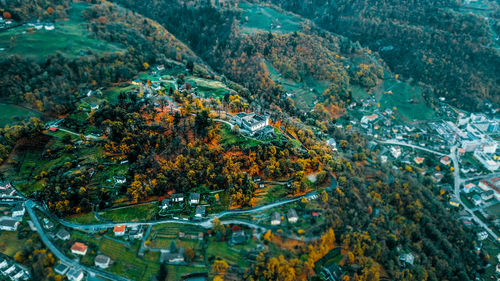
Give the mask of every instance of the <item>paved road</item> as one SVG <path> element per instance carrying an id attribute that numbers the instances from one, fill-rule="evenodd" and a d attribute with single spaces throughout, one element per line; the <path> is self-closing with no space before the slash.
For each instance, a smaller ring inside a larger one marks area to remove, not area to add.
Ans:
<path id="1" fill-rule="evenodd" d="M 92 268 L 81 265 L 77 260 L 73 260 L 64 255 L 52 242 L 46 234 L 43 229 L 39 221 L 33 208 L 37 206 L 33 201 L 29 200 L 25 202 L 26 209 L 42 241 L 49 250 L 62 262 L 70 266 L 70 268 L 74 268 L 82 270 L 93 276 L 101 276 L 105 278 L 110 280 L 123 281 L 131 281 L 131 280 L 108 272 L 97 269 Z"/>
<path id="2" fill-rule="evenodd" d="M 479 180 L 487 178 L 500 177 L 500 172 L 495 172 L 497 173 L 493 173 L 485 175 L 478 176 L 462 179 L 463 182 L 467 182 L 472 181 Z"/>
<path id="3" fill-rule="evenodd" d="M 416 145 L 415 145 L 400 141 L 391 139 L 391 140 L 380 141 L 380 143 L 385 144 L 396 145 L 409 147 L 420 150 L 435 154 L 441 156 L 447 156 L 446 154 L 430 149 Z"/>

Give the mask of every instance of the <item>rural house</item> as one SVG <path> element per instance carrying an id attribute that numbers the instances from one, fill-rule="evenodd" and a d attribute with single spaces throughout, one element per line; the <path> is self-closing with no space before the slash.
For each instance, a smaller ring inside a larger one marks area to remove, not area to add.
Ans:
<path id="1" fill-rule="evenodd" d="M 280 225 L 281 221 L 281 217 L 279 213 L 278 212 L 274 212 L 271 216 L 271 225 Z"/>
<path id="2" fill-rule="evenodd" d="M 80 242 L 75 242 L 73 246 L 71 247 L 71 251 L 73 254 L 85 256 L 87 252 L 88 248 L 89 247 Z"/>

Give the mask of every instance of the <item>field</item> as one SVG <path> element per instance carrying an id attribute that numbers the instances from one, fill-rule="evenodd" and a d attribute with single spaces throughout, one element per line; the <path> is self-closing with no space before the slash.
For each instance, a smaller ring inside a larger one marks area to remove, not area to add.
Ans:
<path id="1" fill-rule="evenodd" d="M 103 211 L 98 213 L 103 219 L 110 220 L 114 222 L 144 221 L 152 220 L 158 209 L 158 205 L 157 201 L 152 203 L 148 203 L 134 206 L 120 208 L 112 210 Z"/>
<path id="2" fill-rule="evenodd" d="M 237 133 L 233 133 L 229 127 L 230 126 L 223 124 L 225 125 L 221 126 L 220 133 L 220 143 L 224 146 L 238 146 L 242 148 L 249 147 L 254 147 L 260 144 L 261 143 L 257 141 L 252 139 L 246 138 L 241 135 Z"/>
<path id="3" fill-rule="evenodd" d="M 221 98 L 227 93 L 232 92 L 226 85 L 219 81 L 203 79 L 203 78 L 191 77 L 185 80 L 193 86 L 197 88 L 197 92 L 204 98 L 213 97 L 217 98 Z"/>
<path id="4" fill-rule="evenodd" d="M 16 232 L 0 231 L 0 252 L 9 256 L 14 257 L 15 253 L 21 250 L 22 250 L 25 240 L 19 240 L 17 237 L 18 233 Z M 5 249 L 3 246 L 4 242 L 5 244 Z"/>
<path id="5" fill-rule="evenodd" d="M 138 85 L 123 85 L 125 86 L 113 87 L 109 88 L 103 91 L 103 94 L 106 100 L 111 103 L 115 103 L 118 102 L 118 97 L 121 92 L 128 92 L 138 87 Z"/>
<path id="6" fill-rule="evenodd" d="M 99 222 L 95 217 L 93 213 L 88 213 L 86 214 L 68 217 L 65 218 L 65 220 L 75 223 L 82 224 L 90 224 L 99 223 Z"/>
<path id="7" fill-rule="evenodd" d="M 277 71 L 271 63 L 266 60 L 265 62 L 268 69 L 270 78 L 276 83 L 281 84 L 286 91 L 292 95 L 291 97 L 294 101 L 297 107 L 303 109 L 310 109 L 314 107 L 316 99 L 327 89 L 329 85 L 329 81 L 317 81 L 311 78 L 312 77 L 308 77 L 302 82 L 298 83 L 289 79 L 283 78 L 281 74 Z"/>
<path id="8" fill-rule="evenodd" d="M 272 8 L 264 6 L 242 2 L 239 7 L 243 9 L 242 14 L 242 22 L 245 22 L 241 28 L 241 31 L 246 34 L 251 34 L 263 31 L 269 31 L 277 33 L 290 33 L 298 31 L 301 29 L 301 19 L 294 15 L 280 12 Z"/>
<path id="9" fill-rule="evenodd" d="M 37 112 L 20 106 L 8 104 L 4 104 L 0 103 L 0 127 L 3 127 L 7 125 L 11 125 L 15 123 L 18 123 L 31 117 L 40 117 L 40 114 Z"/>
<path id="10" fill-rule="evenodd" d="M 49 31 L 44 29 L 39 30 L 29 29 L 25 26 L 20 26 L 0 33 L 0 48 L 6 49 L 0 53 L 0 57 L 4 57 L 14 54 L 21 55 L 25 58 L 42 58 L 58 52 L 68 57 L 73 57 L 85 55 L 88 51 L 97 52 L 109 52 L 124 51 L 120 46 L 103 41 L 91 38 L 91 34 L 85 29 L 84 24 L 85 20 L 82 15 L 82 11 L 89 5 L 82 3 L 75 3 L 69 11 L 69 20 L 56 21 L 54 30 Z"/>

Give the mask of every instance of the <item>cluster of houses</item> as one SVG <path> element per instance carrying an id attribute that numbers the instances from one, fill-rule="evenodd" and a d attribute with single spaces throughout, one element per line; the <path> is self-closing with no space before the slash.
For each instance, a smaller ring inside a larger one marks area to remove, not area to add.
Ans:
<path id="1" fill-rule="evenodd" d="M 287 213 L 287 217 L 288 223 L 293 224 L 294 224 L 298 221 L 298 217 L 297 213 L 295 209 L 291 208 L 292 209 L 289 209 Z M 270 224 L 274 226 L 280 225 L 282 220 L 280 213 L 276 212 L 273 212 L 271 215 Z"/>
<path id="2" fill-rule="evenodd" d="M 493 177 L 495 178 L 484 179 L 479 181 L 477 185 L 473 183 L 469 183 L 463 186 L 463 193 L 469 194 L 473 192 L 476 193 L 471 197 L 472 202 L 475 206 L 479 206 L 484 202 L 490 201 L 490 200 L 494 199 L 494 203 L 500 200 L 500 177 Z"/>
<path id="3" fill-rule="evenodd" d="M 0 280 L 4 280 L 1 277 L 3 276 L 6 280 L 10 280 L 14 281 L 21 280 L 30 280 L 30 274 L 28 270 L 23 266 L 16 263 L 5 258 L 0 256 L 0 276 Z"/>
<path id="4" fill-rule="evenodd" d="M 187 202 L 190 206 L 196 206 L 194 218 L 199 219 L 205 217 L 206 213 L 206 205 L 200 205 L 201 199 L 201 193 L 190 193 L 186 200 L 186 195 L 179 193 L 174 193 L 168 198 L 162 200 L 160 206 L 160 214 L 164 213 L 174 206 L 175 204 L 179 205 L 183 205 Z"/>
<path id="5" fill-rule="evenodd" d="M 55 27 L 54 23 L 48 22 L 42 22 L 39 20 L 37 21 L 33 21 L 26 23 L 26 26 L 30 28 L 34 28 L 36 30 L 40 30 L 44 29 L 48 31 L 51 31 L 55 29 Z"/>
<path id="6" fill-rule="evenodd" d="M 7 205 L 10 207 L 10 211 L 6 213 L 10 212 L 10 216 L 4 216 L 0 217 L 0 230 L 7 231 L 17 231 L 17 229 L 21 222 L 26 210 L 25 209 L 24 204 L 22 202 L 15 204 L 11 205 Z"/>
<path id="7" fill-rule="evenodd" d="M 10 27 L 15 23 L 11 20 L 9 19 L 4 19 L 4 18 L 0 16 L 0 29 L 5 29 Z"/>

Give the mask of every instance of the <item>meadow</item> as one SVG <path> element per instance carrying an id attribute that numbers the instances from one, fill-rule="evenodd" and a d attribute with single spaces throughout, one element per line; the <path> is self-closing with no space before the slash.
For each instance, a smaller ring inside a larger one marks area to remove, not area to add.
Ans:
<path id="1" fill-rule="evenodd" d="M 301 19 L 293 14 L 285 13 L 279 11 L 270 7 L 242 2 L 239 7 L 242 8 L 242 18 L 244 23 L 241 29 L 242 33 L 247 34 L 251 34 L 263 31 L 269 31 L 277 33 L 290 33 L 298 31 L 301 29 Z"/>
<path id="2" fill-rule="evenodd" d="M 42 115 L 37 112 L 20 106 L 10 104 L 6 104 L 0 103 L 0 127 L 3 127 L 7 125 L 12 125 L 21 122 L 30 118 L 31 117 L 36 117 L 38 118 Z"/>

